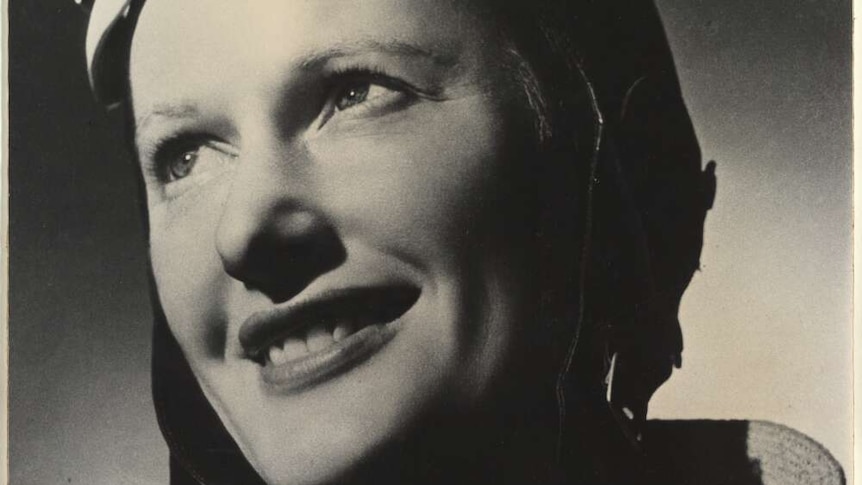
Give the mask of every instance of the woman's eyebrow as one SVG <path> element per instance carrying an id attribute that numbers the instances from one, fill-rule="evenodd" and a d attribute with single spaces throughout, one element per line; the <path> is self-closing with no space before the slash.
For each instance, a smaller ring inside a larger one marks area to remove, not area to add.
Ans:
<path id="1" fill-rule="evenodd" d="M 329 62 L 336 59 L 366 54 L 382 54 L 394 57 L 426 60 L 435 65 L 446 68 L 450 68 L 458 64 L 459 58 L 456 50 L 441 44 L 435 45 L 436 49 L 398 40 L 391 40 L 383 41 L 372 39 L 363 39 L 356 41 L 333 44 L 321 49 L 308 52 L 300 56 L 294 63 L 302 71 L 313 71 L 320 70 Z M 159 103 L 145 108 L 140 115 L 135 117 L 135 133 L 143 133 L 147 127 L 155 121 L 167 119 L 179 120 L 194 118 L 200 116 L 200 111 L 193 103 L 179 100 L 175 102 Z"/>
<path id="2" fill-rule="evenodd" d="M 180 119 L 184 119 L 193 118 L 199 115 L 199 111 L 196 107 L 189 103 L 181 103 L 174 104 L 157 104 L 147 109 L 139 116 L 135 117 L 135 131 L 140 132 L 155 119 L 163 118 Z"/>
<path id="3" fill-rule="evenodd" d="M 298 60 L 297 65 L 304 70 L 314 70 L 318 69 L 330 61 L 334 59 L 365 54 L 382 54 L 399 57 L 426 59 L 436 65 L 443 67 L 451 67 L 457 64 L 459 56 L 452 49 L 439 45 L 446 50 L 436 49 L 398 40 L 391 40 L 383 41 L 372 39 L 361 39 L 361 40 L 348 43 L 340 43 L 328 46 L 326 48 L 305 54 Z"/>

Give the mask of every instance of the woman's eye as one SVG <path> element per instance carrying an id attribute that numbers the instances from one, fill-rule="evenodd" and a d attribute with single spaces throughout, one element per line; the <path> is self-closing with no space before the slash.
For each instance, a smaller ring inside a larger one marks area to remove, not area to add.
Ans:
<path id="1" fill-rule="evenodd" d="M 332 121 L 337 123 L 341 120 L 348 122 L 347 128 L 358 126 L 350 122 L 363 121 L 371 121 L 404 110 L 427 95 L 424 91 L 400 78 L 370 69 L 356 68 L 333 74 L 327 80 L 326 97 L 318 127 L 321 128 Z"/>
<path id="2" fill-rule="evenodd" d="M 154 159 L 154 166 L 157 178 L 161 184 L 169 188 L 176 185 L 178 191 L 181 186 L 187 186 L 186 180 L 192 180 L 203 183 L 212 175 L 220 173 L 220 169 L 229 166 L 236 157 L 234 153 L 227 145 L 220 142 L 209 140 L 196 141 L 179 140 L 168 142 L 158 150 Z"/>
<path id="3" fill-rule="evenodd" d="M 199 154 L 198 149 L 183 152 L 171 162 L 167 168 L 167 172 L 168 180 L 172 181 L 184 178 L 189 175 L 197 162 Z"/>
<path id="4" fill-rule="evenodd" d="M 366 82 L 364 83 L 357 83 L 349 86 L 341 92 L 335 102 L 335 106 L 337 110 L 342 111 L 359 104 L 365 101 L 368 97 L 371 87 L 370 83 Z"/>
<path id="5" fill-rule="evenodd" d="M 337 91 L 333 101 L 334 111 L 341 112 L 353 109 L 371 110 L 376 113 L 378 109 L 383 113 L 390 109 L 394 109 L 401 105 L 408 97 L 407 93 L 403 90 L 391 87 L 370 80 L 360 81 L 352 82 Z"/>

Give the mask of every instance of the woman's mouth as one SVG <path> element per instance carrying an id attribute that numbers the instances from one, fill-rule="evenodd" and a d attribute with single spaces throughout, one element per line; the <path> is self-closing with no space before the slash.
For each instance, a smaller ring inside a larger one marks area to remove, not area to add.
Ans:
<path id="1" fill-rule="evenodd" d="M 334 290 L 268 311 L 255 313 L 244 322 L 240 329 L 239 340 L 246 357 L 261 366 L 263 381 L 278 391 L 286 393 L 298 392 L 346 371 L 373 355 L 394 337 L 396 330 L 394 323 L 416 303 L 420 293 L 419 287 L 404 285 L 394 285 Z"/>

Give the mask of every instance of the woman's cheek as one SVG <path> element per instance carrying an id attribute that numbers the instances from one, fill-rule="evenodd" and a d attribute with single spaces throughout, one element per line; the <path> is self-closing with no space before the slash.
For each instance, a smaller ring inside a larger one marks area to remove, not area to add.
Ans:
<path id="1" fill-rule="evenodd" d="M 175 200 L 162 202 L 149 207 L 150 239 L 150 252 L 157 289 L 162 306 L 172 330 L 185 351 L 212 357 L 221 352 L 214 344 L 218 342 L 220 333 L 224 331 L 224 305 L 220 302 L 227 284 L 222 263 L 215 248 L 215 234 L 226 189 L 219 184 L 213 183 Z M 221 183 L 229 183 L 226 177 Z"/>
<path id="2" fill-rule="evenodd" d="M 406 244 L 429 256 L 429 242 L 456 243 L 468 236 L 497 187 L 497 165 L 503 163 L 503 130 L 494 119 L 495 109 L 486 97 L 477 95 L 446 102 L 430 102 L 414 107 L 396 123 L 378 123 L 371 121 L 359 128 L 341 130 L 319 136 L 308 143 L 321 200 L 327 203 L 327 212 L 338 218 L 337 225 L 347 235 L 365 233 L 398 245 Z M 432 254 L 436 258 L 444 255 L 448 249 L 436 247 L 443 254 Z"/>

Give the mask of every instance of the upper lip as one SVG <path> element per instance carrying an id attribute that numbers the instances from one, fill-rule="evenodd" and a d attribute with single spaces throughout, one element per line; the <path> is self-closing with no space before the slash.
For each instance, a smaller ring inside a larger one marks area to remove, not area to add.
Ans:
<path id="1" fill-rule="evenodd" d="M 260 362 L 268 348 L 279 340 L 297 334 L 315 324 L 330 322 L 339 318 L 351 318 L 359 314 L 377 324 L 387 323 L 400 317 L 413 305 L 418 298 L 420 291 L 416 286 L 401 283 L 395 284 L 361 287 L 352 287 L 330 290 L 311 297 L 267 310 L 257 312 L 248 317 L 240 327 L 238 339 L 246 356 L 251 359 Z"/>

